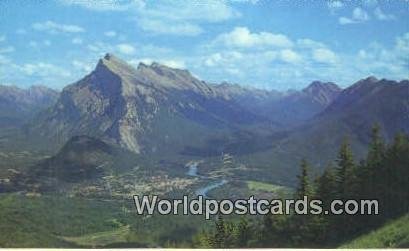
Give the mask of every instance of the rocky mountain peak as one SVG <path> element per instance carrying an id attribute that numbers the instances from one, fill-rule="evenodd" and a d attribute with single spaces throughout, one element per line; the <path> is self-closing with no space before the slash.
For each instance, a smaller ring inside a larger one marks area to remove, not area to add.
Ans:
<path id="1" fill-rule="evenodd" d="M 338 96 L 342 89 L 337 85 L 336 84 L 331 82 L 327 82 L 313 81 L 310 85 L 303 89 L 302 92 L 310 96 L 316 101 L 322 104 L 327 105 L 330 103 Z"/>
<path id="2" fill-rule="evenodd" d="M 362 95 L 371 91 L 377 88 L 377 87 L 380 88 L 382 87 L 382 81 L 378 80 L 377 78 L 373 76 L 369 76 L 369 77 L 362 79 L 358 81 L 351 86 L 344 90 L 345 94 L 351 94 L 355 93 L 361 95 Z"/>
<path id="3" fill-rule="evenodd" d="M 328 92 L 338 92 L 342 89 L 339 86 L 332 82 L 325 82 L 317 81 L 313 81 L 312 83 L 302 90 L 304 91 L 302 92 L 311 93 L 311 94 L 323 91 Z"/>
<path id="4" fill-rule="evenodd" d="M 366 82 L 373 82 L 374 83 L 380 81 L 374 76 L 370 76 L 368 77 L 362 81 Z"/>
<path id="5" fill-rule="evenodd" d="M 104 57 L 100 59 L 94 71 L 94 72 L 98 73 L 102 71 L 102 72 L 109 71 L 114 73 L 120 76 L 123 76 L 135 74 L 136 70 L 129 64 L 125 61 L 121 59 L 110 53 L 107 53 Z"/>
<path id="6" fill-rule="evenodd" d="M 194 77 L 188 70 L 180 69 L 173 68 L 156 62 L 151 63 L 153 64 L 147 65 L 141 62 L 137 68 L 137 76 L 142 82 L 146 83 L 150 83 L 155 89 L 159 89 L 165 91 L 175 90 L 184 91 L 188 91 L 207 95 L 211 93 L 211 88 L 204 82 Z"/>
<path id="7" fill-rule="evenodd" d="M 165 77 L 174 78 L 180 77 L 189 78 L 194 78 L 188 70 L 182 69 L 173 68 L 157 62 L 153 62 L 149 65 L 147 65 L 141 62 L 138 66 L 137 70 L 141 72 L 151 71 L 158 75 Z"/>

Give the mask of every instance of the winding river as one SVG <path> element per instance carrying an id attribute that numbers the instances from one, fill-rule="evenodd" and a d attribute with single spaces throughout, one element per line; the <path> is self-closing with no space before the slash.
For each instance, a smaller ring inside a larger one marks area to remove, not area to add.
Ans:
<path id="1" fill-rule="evenodd" d="M 206 186 L 196 189 L 195 193 L 198 197 L 200 195 L 204 197 L 208 197 L 207 194 L 210 191 L 223 185 L 227 183 L 227 180 L 221 179 L 223 180 L 210 181 Z M 199 162 L 192 162 L 194 161 L 187 163 L 188 170 L 186 174 L 192 177 L 197 177 L 201 179 L 204 179 L 211 180 L 211 178 L 204 176 L 198 174 L 198 168 Z"/>

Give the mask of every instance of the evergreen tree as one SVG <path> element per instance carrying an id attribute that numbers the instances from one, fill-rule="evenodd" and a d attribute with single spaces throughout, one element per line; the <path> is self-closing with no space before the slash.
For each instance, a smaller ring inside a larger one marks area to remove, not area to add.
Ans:
<path id="1" fill-rule="evenodd" d="M 316 193 L 315 197 L 319 199 L 323 202 L 323 210 L 330 210 L 330 205 L 331 201 L 335 198 L 337 193 L 336 182 L 336 177 L 334 171 L 334 170 L 330 165 L 329 167 L 325 169 L 323 173 L 316 181 Z"/>
<path id="2" fill-rule="evenodd" d="M 304 196 L 311 196 L 312 194 L 312 190 L 308 175 L 309 167 L 308 162 L 304 159 L 302 159 L 301 162 L 301 171 L 300 175 L 297 176 L 298 180 L 298 185 L 295 196 L 297 200 L 298 199 L 303 199 Z"/>
<path id="3" fill-rule="evenodd" d="M 385 152 L 385 144 L 383 139 L 380 135 L 380 128 L 377 123 L 372 129 L 371 138 L 371 142 L 369 146 L 369 150 L 367 155 L 366 162 L 361 164 L 358 173 L 359 178 L 359 182 L 361 185 L 360 194 L 362 198 L 375 198 L 380 196 L 381 189 L 380 185 L 382 182 L 378 174 L 382 172 L 381 167 L 382 162 L 384 158 Z"/>
<path id="4" fill-rule="evenodd" d="M 241 219 L 237 227 L 235 233 L 236 231 L 235 237 L 236 235 L 236 247 L 243 248 L 247 247 L 247 244 L 250 238 L 250 228 L 248 222 L 245 218 L 241 218 Z"/>
<path id="5" fill-rule="evenodd" d="M 259 238 L 262 247 L 271 247 L 272 233 L 272 228 L 273 224 L 272 215 L 268 214 L 263 216 L 263 220 L 261 225 L 261 229 L 260 229 L 258 238 Z"/>
<path id="6" fill-rule="evenodd" d="M 337 193 L 336 180 L 336 176 L 334 170 L 332 166 L 328 166 L 324 171 L 322 175 L 317 178 L 315 182 L 315 188 L 316 192 L 315 197 L 323 202 L 322 207 L 323 211 L 330 211 L 330 206 L 333 199 L 336 198 Z M 317 215 L 315 221 L 316 230 L 315 234 L 315 238 L 318 242 L 323 243 L 327 243 L 327 245 L 334 242 L 336 239 L 334 232 L 330 227 L 335 224 L 331 215 L 324 215 Z"/>
<path id="7" fill-rule="evenodd" d="M 397 134 L 392 144 L 388 149 L 386 153 L 382 168 L 382 172 L 378 174 L 378 179 L 382 181 L 381 186 L 383 193 L 380 197 L 382 206 L 381 208 L 385 218 L 389 218 L 398 216 L 401 214 L 409 211 L 409 141 L 408 137 L 402 134 Z"/>
<path id="8" fill-rule="evenodd" d="M 212 242 L 211 244 L 213 248 L 223 248 L 225 247 L 226 233 L 226 225 L 225 225 L 223 217 L 219 214 L 217 219 L 215 223 L 216 229 L 216 231 L 213 238 L 211 242 Z"/>
<path id="9" fill-rule="evenodd" d="M 349 200 L 350 199 L 358 199 L 357 193 L 362 199 L 379 199 L 379 212 L 383 213 L 382 217 L 376 215 L 372 216 L 324 215 L 268 215 L 264 216 L 262 223 L 254 226 L 259 235 L 252 235 L 247 221 L 242 221 L 237 225 L 226 223 L 220 214 L 216 222 L 216 230 L 208 236 L 212 247 L 216 248 L 239 247 L 245 247 L 254 243 L 260 244 L 264 247 L 335 247 L 345 240 L 353 238 L 361 232 L 369 230 L 379 226 L 389 219 L 397 217 L 409 211 L 409 135 L 398 134 L 390 145 L 386 145 L 380 134 L 379 126 L 374 126 L 366 158 L 356 165 L 349 145 L 346 139 L 342 144 L 336 161 L 337 165 L 335 169 L 329 167 L 315 180 L 314 185 L 310 184 L 308 171 L 310 167 L 304 158 L 301 162 L 301 171 L 298 177 L 298 185 L 294 195 L 295 199 L 303 199 L 304 195 L 322 200 L 324 211 L 330 209 L 330 203 L 335 199 Z M 207 239 L 203 235 L 200 239 Z"/>
<path id="10" fill-rule="evenodd" d="M 375 124 L 372 129 L 371 136 L 371 141 L 367 158 L 367 163 L 373 166 L 379 166 L 384 156 L 385 150 L 385 144 L 383 139 L 380 135 L 380 128 L 379 124 Z"/>
<path id="11" fill-rule="evenodd" d="M 268 214 L 264 216 L 261 231 L 260 237 L 262 246 L 272 248 L 287 247 L 291 247 L 292 242 L 295 235 L 299 233 L 298 229 L 294 226 L 292 221 L 293 215 L 281 215 L 283 214 L 272 215 Z"/>
<path id="12" fill-rule="evenodd" d="M 339 152 L 337 162 L 338 166 L 337 171 L 336 178 L 338 190 L 338 197 L 343 200 L 348 199 L 352 199 L 355 197 L 356 187 L 355 188 L 356 183 L 355 170 L 355 166 L 351 149 L 347 139 L 345 139 L 342 144 Z"/>
<path id="13" fill-rule="evenodd" d="M 292 237 L 294 244 L 300 247 L 310 246 L 311 242 L 314 237 L 314 216 L 307 213 L 307 215 L 298 215 L 294 214 L 291 218 L 290 223 L 292 229 L 296 229 Z M 301 164 L 301 170 L 300 175 L 297 176 L 298 180 L 298 185 L 295 196 L 295 200 L 303 200 L 306 195 L 308 203 L 312 199 L 313 193 L 309 178 L 309 166 L 308 162 L 304 159 L 302 159 Z"/>
<path id="14" fill-rule="evenodd" d="M 342 144 L 340 148 L 338 157 L 337 162 L 338 167 L 337 168 L 336 178 L 337 190 L 337 198 L 345 201 L 357 198 L 358 187 L 358 183 L 356 177 L 356 173 L 355 166 L 351 149 L 347 139 L 345 139 Z M 333 217 L 335 226 L 333 227 L 339 238 L 345 238 L 352 235 L 356 233 L 357 229 L 357 225 L 354 216 L 350 216 L 344 214 Z"/>

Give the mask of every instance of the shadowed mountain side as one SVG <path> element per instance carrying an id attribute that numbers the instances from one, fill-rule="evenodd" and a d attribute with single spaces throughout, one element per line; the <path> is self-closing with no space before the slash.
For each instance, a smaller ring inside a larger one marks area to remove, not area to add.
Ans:
<path id="1" fill-rule="evenodd" d="M 9 184 L 13 187 L 2 187 L 0 190 L 24 190 L 37 192 L 50 191 L 64 191 L 74 185 L 80 183 L 90 183 L 101 182 L 101 178 L 104 176 L 128 171 L 135 166 L 136 163 L 144 163 L 140 159 L 136 158 L 134 154 L 127 151 L 108 144 L 98 139 L 87 136 L 75 136 L 68 141 L 54 156 L 41 160 L 23 172 L 16 174 Z"/>
<path id="2" fill-rule="evenodd" d="M 292 160 L 294 166 L 303 158 L 307 157 L 317 168 L 322 170 L 330 164 L 329 160 L 337 158 L 338 148 L 342 141 L 347 137 L 357 160 L 366 154 L 367 145 L 370 143 L 370 136 L 371 128 L 376 124 L 380 125 L 382 135 L 389 142 L 397 132 L 409 133 L 409 80 L 399 81 L 401 82 L 386 80 L 376 80 L 373 78 L 367 78 L 356 83 L 343 91 L 333 103 L 324 111 L 304 125 L 293 130 L 288 137 L 274 142 L 273 150 L 264 154 L 270 156 L 270 159 L 276 159 L 279 166 L 286 166 L 281 164 Z M 259 156 L 260 160 L 267 159 L 267 156 Z"/>

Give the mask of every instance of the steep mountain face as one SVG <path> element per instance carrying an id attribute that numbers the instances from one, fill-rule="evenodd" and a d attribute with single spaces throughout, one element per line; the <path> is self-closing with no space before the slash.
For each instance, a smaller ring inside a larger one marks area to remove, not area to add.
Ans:
<path id="1" fill-rule="evenodd" d="M 319 81 L 313 81 L 309 86 L 302 90 L 302 93 L 311 98 L 312 102 L 314 102 L 321 105 L 321 106 L 325 107 L 332 103 L 337 97 L 341 92 L 342 90 L 340 87 L 335 84 L 331 82 L 324 83 Z"/>
<path id="2" fill-rule="evenodd" d="M 21 124 L 33 117 L 36 113 L 54 104 L 58 97 L 58 92 L 49 88 L 41 86 L 33 86 L 28 89 L 21 89 L 17 87 L 0 85 L 0 124 Z"/>
<path id="3" fill-rule="evenodd" d="M 63 142 L 75 135 L 89 135 L 119 145 L 136 153 L 156 151 L 159 147 L 170 148 L 175 141 L 188 140 L 193 141 L 216 131 L 231 129 L 231 127 L 262 122 L 262 118 L 235 106 L 227 100 L 217 96 L 212 88 L 204 82 L 196 79 L 188 71 L 175 69 L 154 63 L 149 66 L 141 64 L 136 69 L 112 55 L 108 54 L 99 61 L 94 71 L 79 81 L 64 88 L 58 101 L 52 109 L 41 114 L 32 124 L 32 132 Z"/>
<path id="4" fill-rule="evenodd" d="M 383 129 L 387 138 L 391 138 L 397 132 L 409 133 L 409 80 L 404 80 L 399 82 L 384 79 L 380 80 L 373 77 L 369 77 L 359 81 L 342 91 L 338 98 L 317 117 L 315 123 L 319 125 L 322 121 L 329 120 L 336 120 L 342 123 L 347 124 L 350 129 L 357 134 L 365 141 L 365 131 L 369 129 L 374 123 L 378 123 Z"/>
<path id="5" fill-rule="evenodd" d="M 398 132 L 409 133 L 409 80 L 398 81 L 380 80 L 371 77 L 359 81 L 351 86 L 343 90 L 333 102 L 322 112 L 306 123 L 299 127 L 293 129 L 286 138 L 278 140 L 273 143 L 273 151 L 272 155 L 283 162 L 289 159 L 289 154 L 294 161 L 293 165 L 297 165 L 297 161 L 304 157 L 308 156 L 309 160 L 321 168 L 327 167 L 328 160 L 334 159 L 341 143 L 347 137 L 355 154 L 358 159 L 366 154 L 367 145 L 370 141 L 371 128 L 377 123 L 381 128 L 382 135 L 389 141 Z"/>

